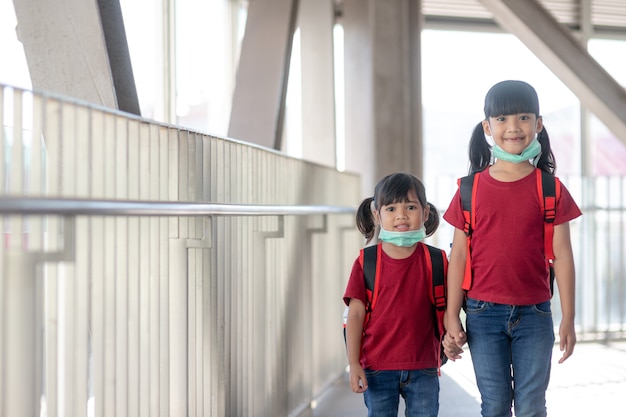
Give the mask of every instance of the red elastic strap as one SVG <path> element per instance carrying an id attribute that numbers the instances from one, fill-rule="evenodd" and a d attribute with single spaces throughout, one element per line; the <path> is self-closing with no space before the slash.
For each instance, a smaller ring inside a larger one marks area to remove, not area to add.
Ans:
<path id="1" fill-rule="evenodd" d="M 472 283 L 472 278 L 471 255 L 471 247 L 470 240 L 469 236 L 466 240 L 466 262 L 465 267 L 464 278 L 462 284 L 462 290 L 470 290 Z"/>
<path id="2" fill-rule="evenodd" d="M 480 175 L 480 172 L 476 172 L 474 175 L 471 194 L 471 206 L 469 214 L 464 210 L 464 215 L 466 223 L 466 228 L 465 232 L 467 237 L 466 242 L 466 262 L 463 282 L 462 283 L 462 289 L 467 291 L 472 287 L 473 276 L 471 262 L 471 235 L 475 226 L 476 210 L 475 205 L 477 190 L 477 186 Z M 467 225 L 469 220 L 469 227 Z"/>
<path id="3" fill-rule="evenodd" d="M 422 248 L 424 253 L 424 257 L 426 264 L 426 268 L 430 275 L 430 281 L 432 284 L 433 277 L 432 275 L 433 271 L 432 262 L 429 251 L 426 245 L 420 245 Z M 431 304 L 436 305 L 436 298 L 434 288 L 433 291 L 429 291 L 429 296 L 431 303 Z"/>
<path id="4" fill-rule="evenodd" d="M 547 260 L 551 263 L 555 258 L 553 247 L 554 223 L 556 216 L 556 208 L 557 202 L 560 197 L 560 181 L 555 176 L 555 196 L 544 196 L 544 193 L 542 181 L 542 174 L 541 170 L 537 169 L 536 174 L 538 195 L 541 209 L 544 219 L 544 254 Z"/>

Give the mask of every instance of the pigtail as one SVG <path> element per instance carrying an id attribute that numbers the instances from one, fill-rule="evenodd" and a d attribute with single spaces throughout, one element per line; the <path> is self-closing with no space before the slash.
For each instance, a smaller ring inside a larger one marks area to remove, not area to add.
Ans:
<path id="1" fill-rule="evenodd" d="M 424 227 L 426 232 L 426 236 L 428 237 L 435 233 L 440 223 L 440 218 L 438 209 L 432 203 L 428 202 L 427 203 L 430 208 L 428 217 L 424 223 Z"/>
<path id="2" fill-rule="evenodd" d="M 491 159 L 491 148 L 486 139 L 482 123 L 477 124 L 473 131 L 469 144 L 469 152 L 470 168 L 469 172 L 470 174 L 481 171 L 488 167 Z"/>
<path id="3" fill-rule="evenodd" d="M 366 239 L 366 244 L 369 243 L 374 236 L 374 233 L 376 226 L 372 212 L 372 203 L 374 200 L 373 196 L 363 200 L 359 206 L 356 213 L 356 224 L 358 229 Z"/>
<path id="4" fill-rule="evenodd" d="M 538 161 L 533 161 L 537 167 L 543 171 L 547 172 L 554 175 L 556 168 L 556 163 L 553 152 L 552 153 L 549 137 L 545 125 L 542 130 L 538 133 L 537 138 L 541 146 L 541 152 Z"/>

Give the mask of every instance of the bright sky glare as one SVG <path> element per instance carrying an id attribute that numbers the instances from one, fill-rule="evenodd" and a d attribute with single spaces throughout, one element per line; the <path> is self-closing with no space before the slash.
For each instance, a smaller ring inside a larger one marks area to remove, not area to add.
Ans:
<path id="1" fill-rule="evenodd" d="M 513 35 L 486 33 L 424 30 L 422 34 L 422 62 L 423 80 L 429 80 L 422 85 L 424 107 L 440 110 L 444 109 L 465 110 L 477 113 L 477 120 L 483 117 L 482 112 L 484 96 L 490 87 L 498 81 L 509 79 L 523 80 L 534 86 L 539 96 L 542 113 L 548 113 L 571 104 L 576 98 L 569 89 L 518 40 Z"/>

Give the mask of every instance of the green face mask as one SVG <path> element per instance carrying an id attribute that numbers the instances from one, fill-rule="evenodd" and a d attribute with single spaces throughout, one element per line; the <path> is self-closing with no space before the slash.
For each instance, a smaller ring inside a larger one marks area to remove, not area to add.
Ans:
<path id="1" fill-rule="evenodd" d="M 523 162 L 533 159 L 539 155 L 541 151 L 541 145 L 536 137 L 522 153 L 518 155 L 509 153 L 505 151 L 497 145 L 492 146 L 492 155 L 494 158 L 517 164 Z"/>
<path id="2" fill-rule="evenodd" d="M 419 229 L 410 231 L 402 232 L 396 232 L 384 230 L 381 226 L 378 238 L 382 241 L 398 246 L 405 247 L 410 247 L 425 239 L 426 235 L 424 225 Z"/>

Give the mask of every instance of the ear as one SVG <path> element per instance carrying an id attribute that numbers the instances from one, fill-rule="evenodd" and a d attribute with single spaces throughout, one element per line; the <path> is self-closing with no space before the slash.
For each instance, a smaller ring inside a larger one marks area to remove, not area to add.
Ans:
<path id="1" fill-rule="evenodd" d="M 489 123 L 490 122 L 486 119 L 482 121 L 482 122 L 484 133 L 488 136 L 492 136 L 490 127 Z"/>
<path id="2" fill-rule="evenodd" d="M 540 133 L 543 129 L 543 125 L 542 116 L 538 116 L 537 118 L 536 133 Z"/>
<path id="3" fill-rule="evenodd" d="M 374 201 L 373 200 L 370 206 L 370 209 L 375 221 L 375 224 L 379 226 L 380 222 L 379 214 L 375 207 Z"/>
<path id="4" fill-rule="evenodd" d="M 424 222 L 426 222 L 428 220 L 430 212 L 430 204 L 427 203 L 424 209 Z"/>

